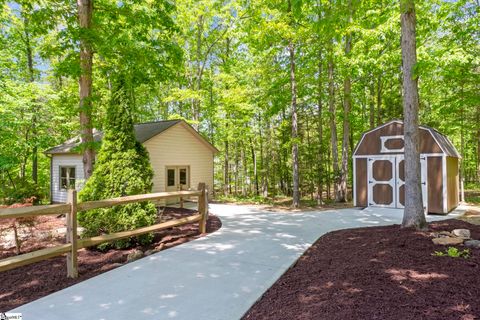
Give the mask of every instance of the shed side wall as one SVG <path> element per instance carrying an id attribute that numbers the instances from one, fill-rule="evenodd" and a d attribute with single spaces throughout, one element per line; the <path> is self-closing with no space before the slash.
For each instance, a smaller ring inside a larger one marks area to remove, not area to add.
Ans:
<path id="1" fill-rule="evenodd" d="M 381 143 L 380 136 L 390 136 L 403 135 L 403 124 L 396 122 L 390 124 L 385 126 L 366 134 L 359 146 L 355 155 L 367 155 L 390 154 L 401 154 L 404 152 L 395 152 L 381 153 Z M 420 153 L 444 153 L 434 139 L 429 131 L 425 129 L 420 129 Z"/>
<path id="2" fill-rule="evenodd" d="M 368 203 L 367 192 L 368 192 L 367 183 L 367 158 L 355 158 L 356 164 L 356 175 L 355 179 L 356 187 L 356 206 L 362 207 L 366 207 Z"/>
<path id="3" fill-rule="evenodd" d="M 190 188 L 197 188 L 198 182 L 205 182 L 208 188 L 210 193 L 213 187 L 213 160 L 214 156 L 212 152 L 206 145 L 202 143 L 182 125 L 179 124 L 172 127 L 160 134 L 145 142 L 144 145 L 149 152 L 151 165 L 154 171 L 153 185 L 153 192 L 161 192 L 165 191 L 165 172 L 166 166 L 190 166 Z"/>
<path id="4" fill-rule="evenodd" d="M 458 206 L 459 200 L 459 169 L 458 164 L 459 166 L 458 158 L 450 157 L 446 157 L 447 171 L 447 210 L 450 211 Z"/>
<path id="5" fill-rule="evenodd" d="M 443 186 L 442 163 L 442 157 L 427 157 L 427 167 L 428 172 L 427 176 L 428 184 L 428 212 L 441 214 L 444 213 L 443 206 Z"/>
<path id="6" fill-rule="evenodd" d="M 75 167 L 76 189 L 78 191 L 82 189 L 85 181 L 84 179 L 83 158 L 81 155 L 75 154 L 64 154 L 60 155 L 52 155 L 51 176 L 51 198 L 52 202 L 57 203 L 65 203 L 67 200 L 67 190 L 60 190 L 60 166 Z"/>

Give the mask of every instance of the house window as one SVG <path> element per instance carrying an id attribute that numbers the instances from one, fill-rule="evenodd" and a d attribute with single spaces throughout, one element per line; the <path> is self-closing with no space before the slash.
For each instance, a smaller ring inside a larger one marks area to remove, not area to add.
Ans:
<path id="1" fill-rule="evenodd" d="M 168 187 L 175 186 L 175 169 L 168 169 L 167 172 L 167 185 Z"/>
<path id="2" fill-rule="evenodd" d="M 75 167 L 60 167 L 60 188 L 61 190 L 74 189 L 75 187 L 75 176 L 76 172 L 75 171 Z"/>
<path id="3" fill-rule="evenodd" d="M 180 184 L 183 185 L 187 185 L 187 169 L 179 169 L 179 174 Z"/>

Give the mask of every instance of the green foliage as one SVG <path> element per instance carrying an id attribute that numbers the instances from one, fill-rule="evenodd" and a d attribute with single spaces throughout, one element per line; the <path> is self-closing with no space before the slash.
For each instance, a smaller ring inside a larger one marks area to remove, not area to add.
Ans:
<path id="1" fill-rule="evenodd" d="M 151 192 L 153 173 L 149 160 L 148 152 L 135 138 L 131 110 L 126 94 L 124 82 L 120 81 L 115 89 L 107 115 L 106 119 L 104 135 L 101 148 L 98 155 L 93 174 L 88 180 L 79 195 L 80 201 L 90 201 Z M 104 209 L 98 209 L 79 213 L 78 218 L 79 224 L 86 229 L 84 236 L 92 236 L 134 229 L 154 224 L 156 220 L 157 212 L 153 203 L 144 202 Z M 128 247 L 134 243 L 132 239 L 116 241 L 114 247 L 121 248 Z M 148 244 L 152 239 L 152 235 L 138 237 L 140 244 Z"/>
<path id="2" fill-rule="evenodd" d="M 333 102 L 336 112 L 337 136 L 342 137 L 343 109 L 343 85 L 346 75 L 352 80 L 350 122 L 351 132 L 349 152 L 365 130 L 395 118 L 402 118 L 399 1 L 380 1 L 275 0 L 229 1 L 205 0 L 95 1 L 92 25 L 88 30 L 78 28 L 76 2 L 27 0 L 0 3 L 0 183 L 4 194 L 14 189 L 10 180 L 32 180 L 34 150 L 38 150 L 38 184 L 44 193 L 49 187 L 49 159 L 41 152 L 78 134 L 78 112 L 79 40 L 81 35 L 89 40 L 95 53 L 93 61 L 93 126 L 101 130 L 107 116 L 113 83 L 123 78 L 130 103 L 129 113 L 135 122 L 175 118 L 182 118 L 189 122 L 220 149 L 215 165 L 215 188 L 231 196 L 270 198 L 291 193 L 292 173 L 291 147 L 294 142 L 299 144 L 300 187 L 303 198 L 313 198 L 319 185 L 325 191 L 339 175 L 333 169 L 328 107 L 329 99 L 328 57 L 332 57 Z M 466 183 L 478 190 L 480 154 L 479 135 L 480 109 L 479 80 L 480 50 L 478 38 L 479 6 L 468 0 L 453 1 L 416 1 L 418 65 L 414 68 L 419 77 L 420 103 L 420 121 L 448 135 L 462 155 L 461 167 Z M 299 134 L 295 141 L 291 138 L 290 73 L 287 46 L 290 41 L 295 44 Z M 345 54 L 345 35 L 352 35 L 351 54 Z M 33 54 L 33 71 L 28 66 L 28 48 Z M 352 167 L 349 153 L 351 182 Z"/>
<path id="3" fill-rule="evenodd" d="M 446 256 L 454 258 L 458 258 L 461 257 L 465 259 L 468 259 L 470 256 L 470 251 L 469 249 L 459 250 L 458 248 L 454 247 L 450 247 L 444 251 L 436 251 L 431 255 L 440 257 L 442 256 Z"/>
<path id="4" fill-rule="evenodd" d="M 10 205 L 16 203 L 21 203 L 30 202 L 34 204 L 37 204 L 46 198 L 46 194 L 44 190 L 38 185 L 28 181 L 17 180 L 10 185 L 0 190 L 0 203 L 5 203 L 3 204 Z"/>

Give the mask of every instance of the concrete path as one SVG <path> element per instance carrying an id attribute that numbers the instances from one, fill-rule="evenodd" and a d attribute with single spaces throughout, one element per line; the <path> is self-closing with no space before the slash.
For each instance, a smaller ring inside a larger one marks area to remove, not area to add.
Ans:
<path id="1" fill-rule="evenodd" d="M 286 213 L 267 212 L 257 207 L 210 204 L 210 211 L 221 218 L 223 225 L 220 230 L 205 237 L 150 256 L 105 273 L 11 311 L 23 313 L 23 319 L 70 319 L 107 319 L 121 320 L 126 319 L 171 319 L 230 320 L 239 319 L 264 292 L 302 255 L 304 251 L 322 235 L 330 231 L 339 229 L 393 224 L 401 221 L 403 211 L 394 209 L 369 209 L 363 210 L 347 209 L 318 212 Z M 429 219 L 446 219 L 438 216 Z"/>

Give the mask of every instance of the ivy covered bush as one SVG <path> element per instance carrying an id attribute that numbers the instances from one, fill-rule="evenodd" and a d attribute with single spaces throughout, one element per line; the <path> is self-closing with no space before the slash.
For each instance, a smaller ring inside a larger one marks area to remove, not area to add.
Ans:
<path id="1" fill-rule="evenodd" d="M 93 173 L 79 194 L 79 201 L 90 201 L 151 192 L 153 184 L 153 170 L 150 164 L 148 152 L 135 138 L 132 115 L 124 84 L 119 82 L 113 94 L 107 112 L 102 144 L 97 156 Z M 78 214 L 78 220 L 80 225 L 85 228 L 83 235 L 87 237 L 116 232 L 130 230 L 154 224 L 157 216 L 156 208 L 152 202 L 142 202 L 108 208 L 85 211 Z M 133 239 L 119 240 L 112 244 L 117 248 L 126 248 L 136 243 L 147 244 L 152 241 L 152 235 L 143 235 Z M 110 244 L 99 245 L 100 250 L 106 248 Z"/>

